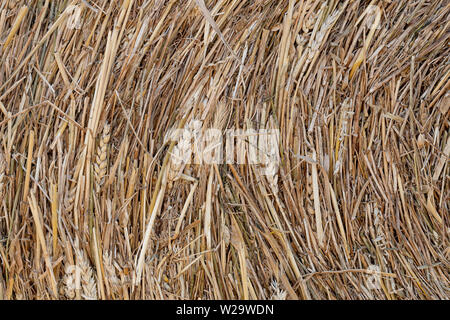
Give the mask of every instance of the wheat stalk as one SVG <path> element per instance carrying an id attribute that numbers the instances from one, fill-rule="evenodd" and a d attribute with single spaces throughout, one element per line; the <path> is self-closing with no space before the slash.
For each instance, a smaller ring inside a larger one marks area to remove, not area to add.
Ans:
<path id="1" fill-rule="evenodd" d="M 2 151 L 0 149 L 0 199 L 3 199 L 3 193 L 5 188 L 6 180 L 6 160 L 4 155 Z"/>

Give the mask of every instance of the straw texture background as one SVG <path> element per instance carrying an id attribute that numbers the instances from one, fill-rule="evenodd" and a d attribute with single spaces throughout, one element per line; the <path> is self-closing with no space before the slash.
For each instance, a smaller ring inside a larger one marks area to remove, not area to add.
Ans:
<path id="1" fill-rule="evenodd" d="M 111 0 L 43 1 L 1 0 L 0 11 L 0 299 L 449 299 L 449 172 L 450 2 L 442 0 L 279 0 Z M 229 129 L 279 129 L 280 168 L 262 176 L 262 165 L 218 163 L 197 165 L 176 161 L 190 141 L 164 142 L 170 128 L 186 128 L 200 132 L 206 128 Z"/>

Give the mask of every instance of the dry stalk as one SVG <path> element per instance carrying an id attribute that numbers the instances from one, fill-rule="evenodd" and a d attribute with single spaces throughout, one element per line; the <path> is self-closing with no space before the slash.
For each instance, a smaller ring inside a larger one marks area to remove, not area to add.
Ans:
<path id="1" fill-rule="evenodd" d="M 448 299 L 449 221 L 449 92 L 450 87 L 448 1 L 318 1 L 206 1 L 202 0 L 110 1 L 40 1 L 6 0 L 0 6 L 0 299 L 325 299 Z M 226 138 L 226 132 L 245 132 L 232 144 L 239 153 L 223 148 L 222 162 L 207 164 L 204 157 L 218 155 L 212 146 L 200 146 L 197 138 L 215 128 Z M 279 130 L 279 140 L 271 145 L 257 130 Z M 168 142 L 164 139 L 174 125 L 187 131 Z M 257 149 L 257 162 L 249 155 Z"/>
<path id="2" fill-rule="evenodd" d="M 102 135 L 99 142 L 96 153 L 96 161 L 94 165 L 94 169 L 96 181 L 96 189 L 98 193 L 104 183 L 107 170 L 107 158 L 108 148 L 110 137 L 110 126 L 106 123 L 103 129 Z"/>

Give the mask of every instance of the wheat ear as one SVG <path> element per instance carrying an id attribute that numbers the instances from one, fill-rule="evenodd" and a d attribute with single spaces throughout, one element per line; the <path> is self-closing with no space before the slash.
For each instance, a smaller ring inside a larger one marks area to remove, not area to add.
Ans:
<path id="1" fill-rule="evenodd" d="M 100 188 L 103 184 L 105 179 L 107 168 L 107 150 L 110 138 L 110 125 L 106 123 L 103 129 L 102 137 L 101 137 L 97 151 L 96 158 L 96 162 L 94 165 L 97 192 L 99 192 Z"/>

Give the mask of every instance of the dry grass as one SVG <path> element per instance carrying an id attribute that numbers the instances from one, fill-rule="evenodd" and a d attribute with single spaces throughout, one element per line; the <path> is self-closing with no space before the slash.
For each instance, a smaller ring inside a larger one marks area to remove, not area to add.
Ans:
<path id="1" fill-rule="evenodd" d="M 0 299 L 449 299 L 449 177 L 450 131 L 449 2 L 444 0 L 282 0 L 237 1 L 233 0 L 102 0 L 44 1 L 2 0 L 0 12 Z M 231 129 L 279 128 L 280 169 L 263 176 L 258 166 L 231 164 L 202 165 L 185 163 L 177 158 L 186 148 L 187 136 L 178 143 L 163 140 L 173 127 L 201 131 L 206 128 Z"/>

